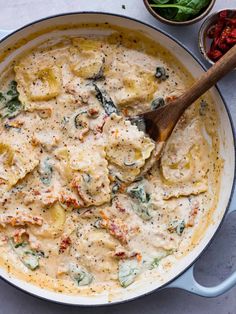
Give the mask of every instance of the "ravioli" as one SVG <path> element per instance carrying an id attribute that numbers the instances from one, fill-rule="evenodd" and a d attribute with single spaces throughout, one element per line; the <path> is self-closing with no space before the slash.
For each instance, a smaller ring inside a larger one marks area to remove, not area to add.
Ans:
<path id="1" fill-rule="evenodd" d="M 1 159 L 0 168 L 0 179 L 3 180 L 2 185 L 8 189 L 14 186 L 18 181 L 22 179 L 30 172 L 34 170 L 39 163 L 39 161 L 36 156 L 31 153 L 29 153 L 31 148 L 26 146 L 21 148 L 23 149 L 20 151 L 11 146 L 7 144 L 0 143 L 0 161 Z"/>
<path id="2" fill-rule="evenodd" d="M 113 177 L 117 176 L 123 181 L 132 181 L 140 174 L 140 169 L 144 166 L 145 162 L 150 156 L 155 146 L 153 142 L 142 132 L 138 130 L 136 126 L 131 125 L 131 123 L 120 116 L 113 114 L 106 122 L 103 128 L 104 132 L 107 136 L 106 156 L 109 162 L 109 168 Z"/>
<path id="3" fill-rule="evenodd" d="M 72 185 L 76 188 L 79 195 L 83 202 L 85 207 L 93 205 L 100 205 L 109 201 L 110 199 L 110 182 L 108 176 L 107 162 L 105 158 L 105 153 L 104 148 L 95 145 L 92 149 L 83 148 L 80 152 L 76 152 L 70 159 L 70 167 L 74 170 L 76 170 Z M 97 147 L 97 150 L 93 149 Z"/>
<path id="4" fill-rule="evenodd" d="M 61 169 L 63 175 L 69 179 L 69 183 L 71 187 L 75 188 L 81 203 L 85 207 L 93 205 L 100 205 L 109 201 L 110 199 L 110 182 L 108 176 L 107 162 L 105 158 L 105 153 L 103 145 L 96 145 L 92 147 L 88 146 L 88 144 L 84 144 L 77 148 L 70 147 L 67 149 L 62 149 L 56 152 L 58 157 L 64 160 L 64 164 L 62 164 Z"/>
<path id="5" fill-rule="evenodd" d="M 112 64 L 114 69 L 108 70 L 108 81 L 110 81 L 111 85 L 115 85 L 120 88 L 117 88 L 113 93 L 116 103 L 120 106 L 124 107 L 131 106 L 144 103 L 152 100 L 154 95 L 158 88 L 158 83 L 155 77 L 151 71 L 148 71 L 138 65 L 134 65 L 128 68 L 124 59 L 124 63 Z"/>
<path id="6" fill-rule="evenodd" d="M 207 191 L 208 186 L 207 181 L 207 174 L 209 163 L 210 147 L 203 135 L 203 126 L 199 120 L 195 119 L 188 124 L 185 128 L 177 130 L 173 133 L 171 138 L 168 141 L 166 146 L 165 146 L 161 160 L 161 168 L 164 181 L 167 185 L 165 189 L 165 198 L 176 197 L 183 195 L 198 194 Z"/>
<path id="7" fill-rule="evenodd" d="M 37 103 L 42 104 L 42 102 L 50 100 L 54 98 L 60 94 L 61 86 L 61 79 L 62 77 L 60 63 L 62 63 L 63 57 L 58 59 L 54 56 L 52 52 L 41 53 L 39 51 L 34 54 L 25 56 L 20 61 L 14 68 L 16 74 L 15 78 L 18 85 L 18 90 L 20 93 L 20 99 L 23 104 L 27 110 L 31 110 L 37 107 Z"/>
<path id="8" fill-rule="evenodd" d="M 77 252 L 83 252 L 81 256 L 81 262 L 83 266 L 90 272 L 94 273 L 97 277 L 102 279 L 103 275 L 107 280 L 117 280 L 117 260 L 113 258 L 113 257 L 117 243 L 110 235 L 103 230 L 97 230 L 93 228 L 88 228 L 88 226 L 81 225 L 81 235 L 74 245 Z M 98 258 L 99 260 L 99 257 L 104 260 L 101 264 L 96 262 Z"/>
<path id="9" fill-rule="evenodd" d="M 105 61 L 105 56 L 101 49 L 102 45 L 101 41 L 94 40 L 83 38 L 73 38 L 73 48 L 71 48 L 71 69 L 75 75 L 85 79 L 93 79 L 97 77 L 102 76 L 103 72 L 103 69 Z"/>

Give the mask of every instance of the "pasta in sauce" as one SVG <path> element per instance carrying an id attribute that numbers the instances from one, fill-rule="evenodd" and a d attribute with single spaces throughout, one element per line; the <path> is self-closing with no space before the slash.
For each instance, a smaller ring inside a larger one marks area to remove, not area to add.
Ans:
<path id="1" fill-rule="evenodd" d="M 114 28 L 110 35 L 63 38 L 59 44 L 37 47 L 21 57 L 2 80 L 0 98 L 0 199 L 1 209 L 0 216 L 1 236 L 0 240 L 1 264 L 8 265 L 11 272 L 28 281 L 47 288 L 68 293 L 82 293 L 93 294 L 103 290 L 124 289 L 150 272 L 165 274 L 178 258 L 184 255 L 196 242 L 198 230 L 205 230 L 218 196 L 219 176 L 222 162 L 219 156 L 219 138 L 217 132 L 217 115 L 210 97 L 206 95 L 190 107 L 181 118 L 167 143 L 154 143 L 133 120 L 126 118 L 165 104 L 171 97 L 176 97 L 188 87 L 193 79 L 179 62 L 166 50 L 152 41 Z M 156 161 L 162 147 L 161 158 Z"/>

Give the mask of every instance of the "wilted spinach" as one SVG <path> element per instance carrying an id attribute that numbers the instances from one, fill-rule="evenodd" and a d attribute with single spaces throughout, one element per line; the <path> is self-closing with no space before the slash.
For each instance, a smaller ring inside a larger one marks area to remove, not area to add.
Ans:
<path id="1" fill-rule="evenodd" d="M 101 90 L 95 83 L 93 84 L 96 92 L 96 97 L 99 101 L 104 109 L 107 115 L 111 115 L 113 113 L 119 114 L 118 108 L 116 106 L 113 101 L 107 93 L 103 90 Z"/>
<path id="2" fill-rule="evenodd" d="M 40 169 L 40 179 L 43 184 L 47 186 L 50 185 L 52 177 L 53 169 L 53 168 L 50 162 L 50 158 L 48 156 L 42 163 Z"/>
<path id="3" fill-rule="evenodd" d="M 169 76 L 166 72 L 166 69 L 164 67 L 160 66 L 156 67 L 155 77 L 161 81 L 165 81 Z"/>
<path id="4" fill-rule="evenodd" d="M 17 85 L 16 81 L 11 81 L 8 87 L 8 91 L 6 92 L 0 92 L 0 116 L 2 119 L 7 118 L 13 118 L 18 115 L 23 108 L 23 107 L 19 99 L 19 94 L 17 90 Z"/>
<path id="5" fill-rule="evenodd" d="M 146 192 L 143 185 L 141 184 L 135 187 L 130 187 L 127 189 L 127 193 L 133 198 L 135 198 L 139 200 L 140 202 L 144 203 L 148 203 L 150 199 L 150 194 Z"/>
<path id="6" fill-rule="evenodd" d="M 172 233 L 175 232 L 180 236 L 181 236 L 185 228 L 185 222 L 184 220 L 180 221 L 175 220 L 169 225 L 168 230 L 168 231 Z"/>
<path id="7" fill-rule="evenodd" d="M 150 213 L 149 208 L 148 206 L 139 204 L 140 205 L 134 204 L 132 206 L 133 211 L 142 219 L 145 221 L 147 221 L 153 218 L 151 214 Z"/>
<path id="8" fill-rule="evenodd" d="M 120 183 L 119 182 L 115 182 L 112 187 L 112 194 L 115 194 L 119 191 L 120 187 Z"/>
<path id="9" fill-rule="evenodd" d="M 152 101 L 151 105 L 151 109 L 154 110 L 155 110 L 163 106 L 165 106 L 165 101 L 162 97 L 158 97 Z"/>
<path id="10" fill-rule="evenodd" d="M 12 249 L 16 254 L 20 260 L 25 266 L 31 270 L 34 270 L 38 268 L 39 266 L 39 258 L 43 256 L 41 252 L 37 252 L 37 251 L 31 249 L 29 244 L 28 242 L 16 243 L 12 240 L 14 239 L 10 239 L 10 245 Z"/>
<path id="11" fill-rule="evenodd" d="M 134 199 L 136 199 L 136 201 L 132 206 L 132 208 L 137 215 L 141 218 L 146 221 L 152 219 L 152 216 L 150 212 L 149 204 L 150 198 L 151 198 L 149 193 L 146 192 L 143 184 L 141 182 L 139 185 L 130 187 L 127 189 L 127 193 Z"/>
<path id="12" fill-rule="evenodd" d="M 119 268 L 118 276 L 121 286 L 125 288 L 134 282 L 135 279 L 138 274 L 139 274 L 140 270 L 138 266 L 138 262 L 134 259 L 132 260 L 128 260 L 120 261 Z"/>
<path id="13" fill-rule="evenodd" d="M 159 253 L 159 256 L 154 258 L 149 264 L 148 267 L 148 269 L 152 270 L 153 269 L 159 266 L 161 260 L 166 257 L 170 255 L 171 254 L 173 254 L 173 250 L 171 248 L 170 250 L 166 250 L 161 253 Z"/>
<path id="14" fill-rule="evenodd" d="M 93 280 L 93 276 L 86 270 L 78 265 L 71 263 L 69 268 L 69 272 L 72 279 L 76 282 L 77 282 L 78 286 L 85 286 L 90 284 Z"/>

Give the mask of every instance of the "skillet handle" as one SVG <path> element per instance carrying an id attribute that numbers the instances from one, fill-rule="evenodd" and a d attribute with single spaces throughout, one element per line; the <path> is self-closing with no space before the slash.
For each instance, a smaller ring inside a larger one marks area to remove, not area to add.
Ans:
<path id="1" fill-rule="evenodd" d="M 4 37 L 8 35 L 12 32 L 14 31 L 12 30 L 1 30 L 0 28 L 0 40 L 4 38 Z"/>
<path id="2" fill-rule="evenodd" d="M 205 297 L 216 297 L 222 295 L 236 285 L 236 271 L 229 276 L 228 278 L 218 285 L 211 287 L 206 287 L 199 284 L 196 280 L 194 276 L 194 265 L 186 271 L 184 274 L 175 281 L 169 285 L 168 284 L 168 288 L 177 288 L 185 290 L 197 295 Z"/>
<path id="3" fill-rule="evenodd" d="M 206 287 L 199 284 L 196 280 L 194 276 L 194 269 L 195 265 L 193 265 L 181 276 L 176 280 L 166 287 L 169 288 L 177 288 L 185 290 L 197 295 L 205 297 L 216 297 L 226 292 L 236 285 L 236 271 L 231 274 L 228 278 L 218 285 L 211 287 Z M 227 214 L 228 215 L 234 211 L 236 211 L 236 187 L 231 201 L 231 204 Z"/>

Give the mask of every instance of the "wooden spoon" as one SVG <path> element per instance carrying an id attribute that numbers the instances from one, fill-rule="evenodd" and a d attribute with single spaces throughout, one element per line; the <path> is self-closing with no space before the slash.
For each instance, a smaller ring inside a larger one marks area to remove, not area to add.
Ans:
<path id="1" fill-rule="evenodd" d="M 155 110 L 144 113 L 138 116 L 139 118 L 143 119 L 146 127 L 146 132 L 153 140 L 158 141 L 166 141 L 170 135 L 178 121 L 181 116 L 188 107 L 208 90 L 217 82 L 236 67 L 236 45 L 232 48 L 218 61 L 206 72 L 186 91 L 179 97 L 171 101 L 166 105 Z"/>

